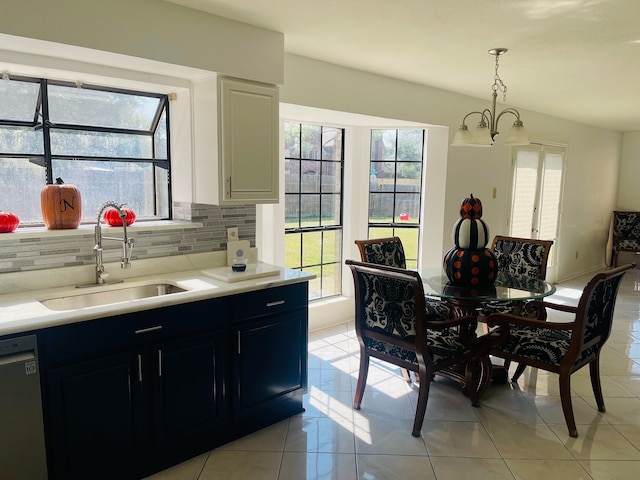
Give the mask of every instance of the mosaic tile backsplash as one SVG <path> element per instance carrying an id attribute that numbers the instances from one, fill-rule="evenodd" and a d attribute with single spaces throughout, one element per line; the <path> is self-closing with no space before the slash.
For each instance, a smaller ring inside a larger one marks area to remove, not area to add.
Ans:
<path id="1" fill-rule="evenodd" d="M 174 202 L 174 222 L 185 222 L 185 228 L 174 225 L 167 229 L 157 226 L 145 230 L 144 222 L 136 222 L 130 229 L 130 235 L 136 239 L 131 260 L 227 250 L 227 227 L 238 227 L 239 239 L 250 241 L 252 247 L 255 247 L 256 233 L 256 205 L 230 206 L 226 207 L 178 202 Z M 54 236 L 43 233 L 42 237 L 30 235 L 26 237 L 19 234 L 3 234 L 0 244 L 0 273 L 14 272 L 94 264 L 95 260 L 93 249 L 95 243 L 93 229 L 81 229 L 62 236 Z M 119 262 L 121 254 L 121 245 L 114 241 L 103 241 L 103 257 L 105 262 Z M 188 222 L 202 223 L 202 227 L 195 227 Z"/>

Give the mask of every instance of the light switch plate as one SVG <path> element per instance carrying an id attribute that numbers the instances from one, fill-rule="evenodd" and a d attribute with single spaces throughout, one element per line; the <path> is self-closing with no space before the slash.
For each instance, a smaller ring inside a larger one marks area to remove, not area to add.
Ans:
<path id="1" fill-rule="evenodd" d="M 239 240 L 238 235 L 238 227 L 231 227 L 227 229 L 227 240 L 230 242 Z"/>

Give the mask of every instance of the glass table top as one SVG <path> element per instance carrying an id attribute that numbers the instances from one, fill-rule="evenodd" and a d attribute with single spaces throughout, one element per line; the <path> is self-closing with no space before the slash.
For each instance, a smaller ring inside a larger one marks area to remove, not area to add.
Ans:
<path id="1" fill-rule="evenodd" d="M 556 290 L 555 286 L 543 280 L 515 276 L 501 272 L 499 272 L 493 285 L 485 287 L 459 287 L 451 284 L 442 268 L 434 268 L 417 269 L 422 278 L 424 294 L 437 297 L 461 300 L 474 300 L 484 302 L 488 301 L 515 300 L 524 300 L 539 299 L 553 294 Z"/>

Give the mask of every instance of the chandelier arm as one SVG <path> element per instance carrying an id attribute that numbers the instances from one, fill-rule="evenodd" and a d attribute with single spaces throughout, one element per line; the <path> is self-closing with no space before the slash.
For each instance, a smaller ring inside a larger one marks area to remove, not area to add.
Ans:
<path id="1" fill-rule="evenodd" d="M 466 125 L 466 123 L 465 123 L 467 119 L 470 115 L 477 114 L 481 116 L 484 121 L 488 124 L 490 123 L 492 118 L 491 113 L 488 109 L 486 109 L 482 111 L 474 111 L 470 112 L 464 116 L 463 120 L 462 125 Z"/>
<path id="2" fill-rule="evenodd" d="M 503 115 L 507 113 L 514 115 L 516 118 L 516 120 L 520 120 L 520 116 L 519 112 L 516 109 L 512 108 L 507 108 L 498 114 L 498 115 L 496 119 L 496 125 L 497 127 L 497 123 L 502 116 Z"/>

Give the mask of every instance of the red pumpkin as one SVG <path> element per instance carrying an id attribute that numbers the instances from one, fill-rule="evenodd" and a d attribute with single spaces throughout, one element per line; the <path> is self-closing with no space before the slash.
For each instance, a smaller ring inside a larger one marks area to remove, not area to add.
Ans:
<path id="1" fill-rule="evenodd" d="M 11 212 L 0 211 L 0 233 L 6 233 L 13 232 L 18 226 L 20 222 L 18 216 Z"/>
<path id="2" fill-rule="evenodd" d="M 119 213 L 115 208 L 110 208 L 105 211 L 103 216 L 104 220 L 108 225 L 113 226 L 122 226 L 122 218 Z M 125 207 L 121 209 L 125 212 L 125 220 L 127 227 L 134 223 L 136 216 L 133 210 Z"/>
<path id="3" fill-rule="evenodd" d="M 482 217 L 482 204 L 479 198 L 474 198 L 473 194 L 470 194 L 470 197 L 464 198 L 460 206 L 460 214 L 461 218 L 465 218 L 474 219 Z"/>
<path id="4" fill-rule="evenodd" d="M 64 184 L 61 178 L 56 178 L 56 184 L 49 184 L 44 186 L 41 191 L 41 205 L 43 220 L 47 229 L 76 229 L 80 223 L 82 215 L 81 195 L 77 187 L 71 184 Z"/>

